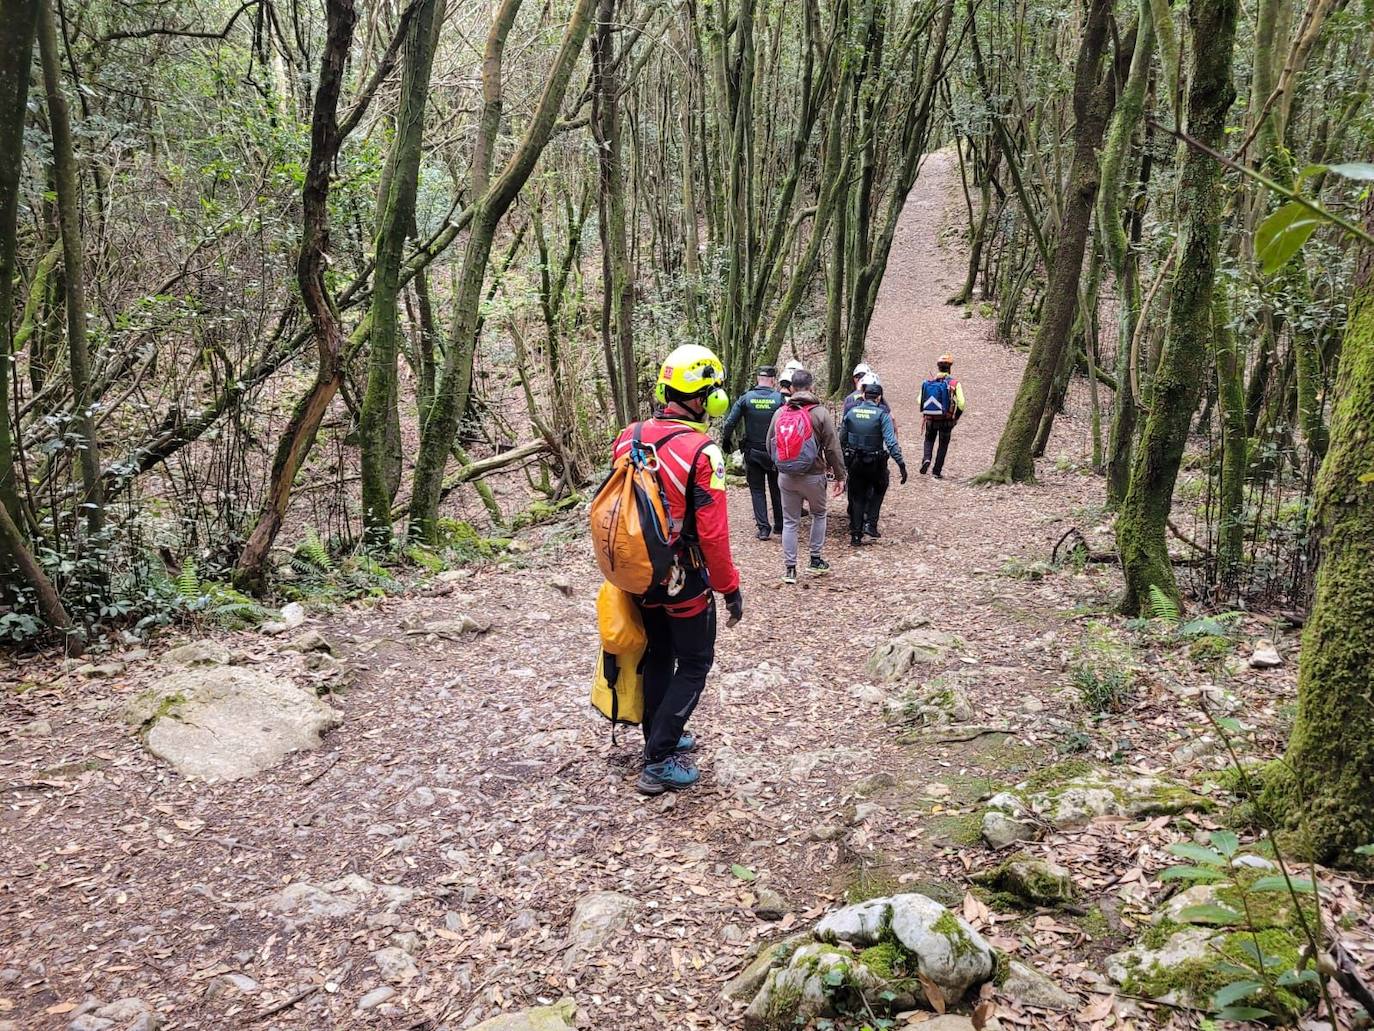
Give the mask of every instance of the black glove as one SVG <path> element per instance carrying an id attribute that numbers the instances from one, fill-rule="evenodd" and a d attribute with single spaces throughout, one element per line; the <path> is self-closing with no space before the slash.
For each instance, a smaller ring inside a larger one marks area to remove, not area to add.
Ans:
<path id="1" fill-rule="evenodd" d="M 900 473 L 900 484 L 904 485 L 908 479 L 908 472 L 907 467 L 904 462 L 897 463 Z"/>
<path id="2" fill-rule="evenodd" d="M 744 604 L 741 590 L 737 589 L 723 596 L 730 618 L 727 625 L 734 625 L 742 619 L 744 608 Z"/>

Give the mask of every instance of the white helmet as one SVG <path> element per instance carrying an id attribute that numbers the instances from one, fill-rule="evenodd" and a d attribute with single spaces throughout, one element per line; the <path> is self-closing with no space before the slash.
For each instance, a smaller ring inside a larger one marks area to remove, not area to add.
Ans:
<path id="1" fill-rule="evenodd" d="M 869 365 L 861 362 L 853 370 L 852 376 L 856 378 L 860 378 L 870 374 L 873 371 Z"/>
<path id="2" fill-rule="evenodd" d="M 805 365 L 801 361 L 794 359 L 788 361 L 784 367 L 785 372 L 790 373 L 800 369 L 804 369 Z"/>
<path id="3" fill-rule="evenodd" d="M 862 376 L 859 386 L 862 388 L 872 385 L 881 388 L 882 385 L 879 376 L 875 373 L 870 371 Z"/>

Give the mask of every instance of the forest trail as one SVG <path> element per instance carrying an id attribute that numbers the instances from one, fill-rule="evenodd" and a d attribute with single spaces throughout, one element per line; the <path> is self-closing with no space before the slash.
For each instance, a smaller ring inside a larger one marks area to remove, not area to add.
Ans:
<path id="1" fill-rule="evenodd" d="M 462 1027 L 501 1008 L 572 995 L 592 1028 L 654 1029 L 738 1027 L 738 1013 L 718 994 L 754 942 L 778 931 L 750 911 L 760 885 L 779 891 L 792 911 L 781 926 L 800 926 L 833 904 L 855 876 L 929 885 L 962 898 L 968 850 L 951 848 L 951 824 L 984 784 L 1049 760 L 1045 723 L 1027 698 L 1053 709 L 1060 656 L 1033 641 L 1062 625 L 1063 594 L 1000 575 L 1005 556 L 1045 559 L 1074 507 L 1096 502 L 1100 481 L 1050 471 L 1036 488 L 973 489 L 964 481 L 987 466 L 1017 383 L 1022 356 L 990 341 L 986 323 L 944 303 L 962 278 L 965 256 L 940 234 L 962 205 L 952 154 L 931 155 L 907 203 L 868 344 L 900 426 L 912 481 L 888 493 L 881 542 L 850 552 L 842 501 L 832 502 L 831 575 L 784 588 L 778 542 L 755 542 L 746 490 L 733 488 L 730 505 L 747 612 L 742 625 L 720 631 L 717 666 L 692 726 L 701 740 L 702 788 L 649 801 L 633 792 L 638 733 L 623 729 L 617 747 L 586 705 L 597 577 L 584 542 L 559 529 L 527 532 L 523 561 L 448 577 L 429 593 L 311 618 L 358 677 L 335 701 L 344 720 L 318 753 L 296 757 L 253 779 L 208 787 L 176 777 L 147 754 L 117 718 L 125 699 L 159 671 L 144 661 L 113 681 L 71 682 L 24 696 L 31 716 L 51 722 L 52 736 L 3 744 L 4 779 L 21 802 L 3 816 L 5 880 L 0 948 L 12 970 L 18 1027 L 66 1027 L 70 1001 L 138 996 L 157 1006 L 172 1027 L 342 1027 Z M 928 671 L 970 671 L 975 723 L 1011 723 L 1017 737 L 944 744 L 904 745 L 865 691 L 864 658 L 901 621 L 916 617 L 964 642 Z M 952 351 L 971 409 L 956 431 L 943 484 L 920 475 L 919 384 L 940 352 Z M 576 901 L 594 891 L 617 891 L 636 901 L 633 924 L 570 965 L 563 950 Z M 286 883 L 327 884 L 350 874 L 366 880 L 330 887 L 339 916 L 312 920 L 269 912 Z M 301 656 L 247 633 L 227 641 L 247 662 L 299 676 Z M 862 823 L 843 818 L 859 781 L 876 773 L 893 778 Z M 397 944 L 415 956 L 387 995 L 373 953 Z M 468 613 L 492 628 L 451 638 L 412 631 Z M 753 884 L 731 873 L 732 863 L 758 874 Z M 1066 416 L 1057 432 L 1083 432 Z"/>

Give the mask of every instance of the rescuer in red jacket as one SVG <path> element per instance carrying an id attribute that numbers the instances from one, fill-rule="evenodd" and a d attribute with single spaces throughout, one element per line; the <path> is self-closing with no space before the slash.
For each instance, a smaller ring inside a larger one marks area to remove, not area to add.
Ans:
<path id="1" fill-rule="evenodd" d="M 697 742 L 684 728 L 699 700 L 713 662 L 717 626 L 714 593 L 722 594 L 733 625 L 744 614 L 739 574 L 731 556 L 725 490 L 725 460 L 720 448 L 706 433 L 709 418 L 722 416 L 728 408 L 723 365 L 711 350 L 695 344 L 677 347 L 663 363 L 655 388 L 656 415 L 642 424 L 640 443 L 653 446 L 658 460 L 656 472 L 679 544 L 670 581 L 638 600 L 648 643 L 643 662 L 645 766 L 636 786 L 641 793 L 653 795 L 693 786 L 699 779 L 699 770 L 690 755 Z M 634 426 L 622 430 L 614 445 L 616 459 L 629 449 Z"/>

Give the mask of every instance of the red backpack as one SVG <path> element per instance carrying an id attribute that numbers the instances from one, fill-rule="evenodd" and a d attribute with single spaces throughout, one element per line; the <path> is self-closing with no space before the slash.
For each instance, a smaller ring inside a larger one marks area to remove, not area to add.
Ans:
<path id="1" fill-rule="evenodd" d="M 800 405 L 788 404 L 779 411 L 775 419 L 771 456 L 778 471 L 784 473 L 798 475 L 810 473 L 817 460 L 819 453 L 809 408 Z"/>

